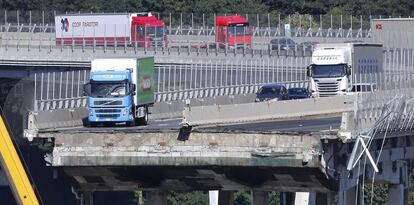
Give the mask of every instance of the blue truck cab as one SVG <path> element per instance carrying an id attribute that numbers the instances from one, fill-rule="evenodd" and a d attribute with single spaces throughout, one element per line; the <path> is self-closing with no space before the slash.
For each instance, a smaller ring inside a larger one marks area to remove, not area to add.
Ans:
<path id="1" fill-rule="evenodd" d="M 88 99 L 87 107 L 89 112 L 88 119 L 90 125 L 95 126 L 98 124 L 109 125 L 117 123 L 126 123 L 126 125 L 146 125 L 148 121 L 149 107 L 154 104 L 155 94 L 155 80 L 154 57 L 144 57 L 142 58 L 115 58 L 93 59 L 91 62 L 91 68 L 90 81 L 84 87 L 84 91 Z"/>
<path id="2" fill-rule="evenodd" d="M 125 122 L 130 125 L 134 120 L 134 114 L 133 112 L 134 108 L 133 97 L 135 94 L 135 84 L 133 84 L 131 74 L 132 70 L 128 69 L 124 70 L 111 70 L 91 72 L 90 82 L 85 85 L 85 91 L 88 95 L 88 111 L 89 113 L 88 120 L 92 126 L 98 123 L 112 122 L 111 123 Z"/>

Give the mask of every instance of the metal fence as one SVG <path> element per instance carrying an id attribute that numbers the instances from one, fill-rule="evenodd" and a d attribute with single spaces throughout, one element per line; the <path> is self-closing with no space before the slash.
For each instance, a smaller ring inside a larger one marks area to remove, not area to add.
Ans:
<path id="1" fill-rule="evenodd" d="M 229 95 L 238 95 L 257 92 L 258 88 L 263 84 L 277 82 L 285 85 L 288 87 L 307 87 L 308 83 L 305 74 L 305 68 L 310 62 L 310 57 L 285 56 L 276 58 L 246 59 L 241 59 L 237 61 L 225 59 L 217 60 L 206 59 L 194 60 L 190 60 L 186 63 L 174 64 L 156 64 L 156 92 L 155 101 L 160 102 Z M 83 86 L 89 79 L 89 70 L 82 68 L 68 71 L 56 71 L 34 72 L 30 77 L 34 83 L 34 110 L 41 110 L 64 109 L 86 106 L 86 99 L 83 95 Z"/>
<path id="2" fill-rule="evenodd" d="M 276 57 L 252 59 L 247 58 L 233 59 L 189 59 L 180 63 L 156 63 L 156 102 L 160 102 L 227 95 L 237 95 L 256 92 L 261 85 L 268 83 L 279 83 L 284 84 L 288 87 L 307 87 L 306 66 L 310 64 L 310 56 L 280 56 Z M 352 76 L 354 83 L 374 85 L 375 89 L 370 92 L 356 92 L 355 95 L 357 119 L 361 120 L 374 119 L 380 117 L 382 110 L 382 106 L 396 96 L 414 97 L 414 50 L 404 49 L 383 50 L 383 69 L 376 72 L 354 72 Z M 36 109 L 43 110 L 84 106 L 86 102 L 82 92 L 82 85 L 89 80 L 89 71 L 84 69 L 79 70 L 51 72 L 40 72 L 33 74 L 36 97 L 35 101 Z"/>
<path id="3" fill-rule="evenodd" d="M 344 38 L 371 38 L 371 29 L 369 23 L 372 18 L 381 18 L 381 16 L 324 15 L 295 14 L 284 16 L 280 14 L 268 13 L 263 14 L 239 14 L 247 18 L 253 29 L 253 36 L 273 37 L 290 35 L 284 30 L 285 24 L 291 24 L 291 35 L 298 37 L 321 37 Z M 57 14 L 90 13 L 92 12 L 38 11 L 16 11 L 0 10 L 1 32 L 14 32 L 18 31 L 31 32 L 54 32 L 54 16 Z M 169 13 L 153 13 L 166 22 L 167 34 L 172 35 L 215 35 L 215 20 L 217 15 L 232 15 L 230 14 L 200 14 L 188 13 L 190 14 L 180 13 L 175 14 Z"/>
<path id="4" fill-rule="evenodd" d="M 355 96 L 355 101 L 356 105 L 355 110 L 356 127 L 358 132 L 371 134 L 376 132 L 405 131 L 412 130 L 414 121 L 414 117 L 413 113 L 414 107 L 414 49 L 395 49 L 384 51 L 384 70 L 373 73 L 355 73 L 354 76 L 359 82 L 369 84 L 376 84 L 376 89 L 371 92 L 358 92 Z"/>
<path id="5" fill-rule="evenodd" d="M 148 47 L 139 46 L 146 43 L 143 41 L 117 40 L 109 39 L 94 40 L 80 39 L 62 42 L 55 39 L 53 34 L 49 33 L 7 33 L 0 37 L 0 47 L 6 51 L 27 51 L 34 52 L 49 51 L 48 54 L 53 53 L 56 51 L 65 52 L 65 51 L 80 52 L 90 51 L 94 53 L 98 51 L 120 53 L 132 54 L 142 53 L 148 55 L 190 55 L 197 56 L 201 55 L 208 56 L 226 56 L 230 55 L 255 56 L 280 56 L 278 55 L 310 56 L 315 43 L 309 44 L 305 44 L 297 43 L 286 46 L 282 41 L 271 42 L 267 40 L 253 42 L 249 45 L 245 44 L 236 48 L 228 43 L 219 43 L 209 39 L 191 40 L 183 38 L 171 39 L 167 44 L 163 41 L 154 43 L 154 46 Z"/>

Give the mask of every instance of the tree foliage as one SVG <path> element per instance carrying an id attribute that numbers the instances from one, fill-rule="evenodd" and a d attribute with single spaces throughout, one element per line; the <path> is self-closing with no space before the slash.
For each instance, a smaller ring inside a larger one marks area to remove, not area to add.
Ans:
<path id="1" fill-rule="evenodd" d="M 394 16 L 413 16 L 414 12 L 414 1 L 410 0 L 159 0 L 155 1 L 151 0 L 0 0 L 0 8 L 10 10 L 45 10 L 68 11 L 118 12 L 125 11 L 154 11 L 164 13 L 251 13 L 278 13 L 285 15 L 296 13 L 317 15 L 335 12 L 345 15 L 371 15 Z"/>

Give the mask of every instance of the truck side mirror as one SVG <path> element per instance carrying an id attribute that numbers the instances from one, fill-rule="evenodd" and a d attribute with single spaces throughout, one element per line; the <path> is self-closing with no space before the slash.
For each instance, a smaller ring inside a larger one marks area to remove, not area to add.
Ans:
<path id="1" fill-rule="evenodd" d="M 307 65 L 307 69 L 306 72 L 308 77 L 312 77 L 312 73 L 311 72 L 312 67 L 310 64 L 308 67 Z"/>
<path id="2" fill-rule="evenodd" d="M 130 86 L 129 93 L 133 95 L 137 94 L 136 93 L 136 85 L 134 84 L 130 84 Z"/>
<path id="3" fill-rule="evenodd" d="M 91 93 L 91 84 L 89 83 L 87 83 L 83 85 L 83 94 L 89 96 Z"/>
<path id="4" fill-rule="evenodd" d="M 353 66 L 349 65 L 346 67 L 346 73 L 347 75 L 351 75 L 351 71 L 352 67 Z"/>

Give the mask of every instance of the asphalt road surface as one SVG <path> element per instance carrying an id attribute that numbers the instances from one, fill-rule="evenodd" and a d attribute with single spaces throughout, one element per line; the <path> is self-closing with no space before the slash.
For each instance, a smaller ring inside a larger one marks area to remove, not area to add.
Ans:
<path id="1" fill-rule="evenodd" d="M 221 130 L 249 131 L 272 132 L 276 131 L 285 132 L 316 132 L 337 130 L 340 126 L 341 122 L 341 117 L 337 116 L 315 116 L 313 117 L 309 117 L 302 119 L 280 119 L 275 121 L 255 122 L 239 124 L 223 125 L 209 125 L 196 128 L 199 130 Z M 151 130 L 177 130 L 181 127 L 180 122 L 183 120 L 180 118 L 176 118 L 172 119 L 150 120 L 148 125 L 142 126 L 126 127 L 122 124 L 108 127 L 101 126 L 97 127 L 81 127 L 62 129 L 60 130 L 66 130 L 86 132 L 112 132 L 118 130 L 128 131 Z"/>

